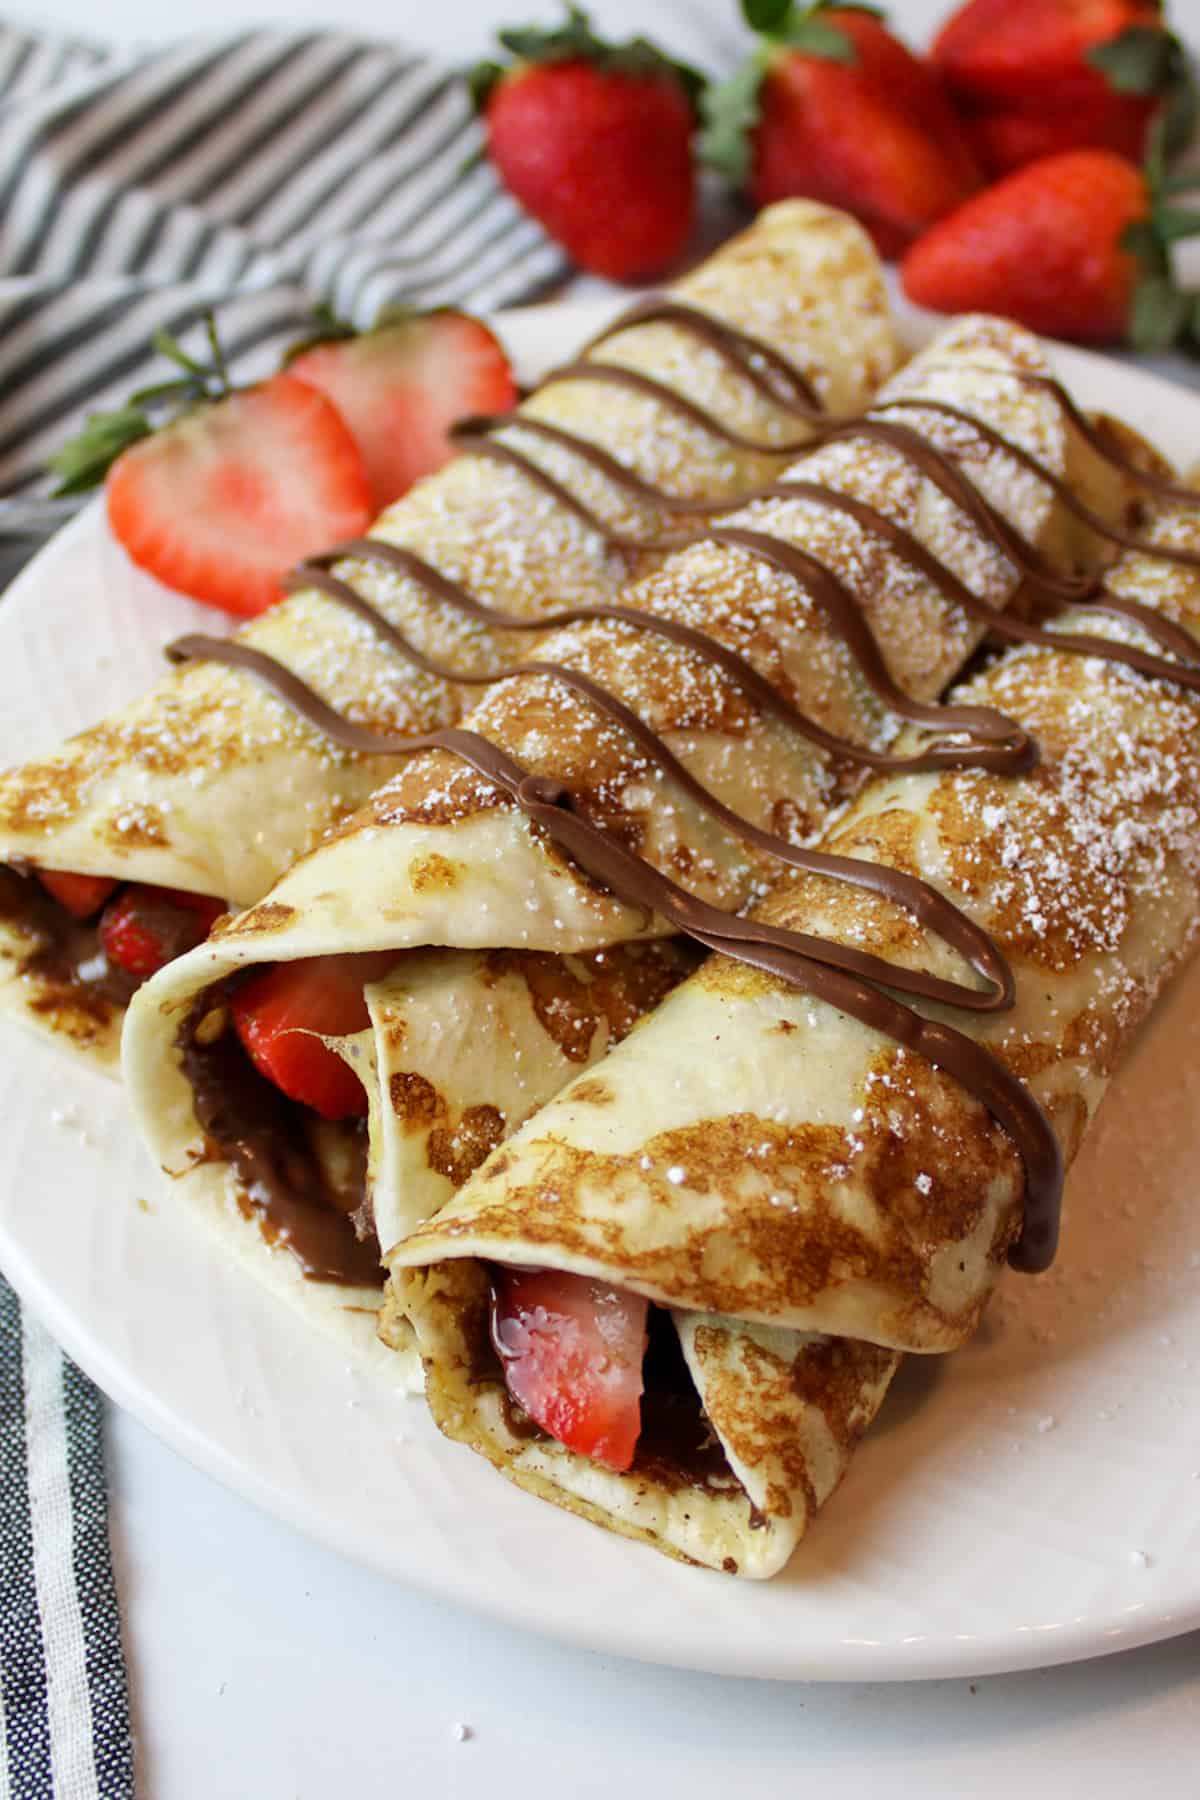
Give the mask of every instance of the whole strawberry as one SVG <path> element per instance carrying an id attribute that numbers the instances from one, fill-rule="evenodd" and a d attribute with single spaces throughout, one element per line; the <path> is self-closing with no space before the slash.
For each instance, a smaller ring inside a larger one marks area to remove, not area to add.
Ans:
<path id="1" fill-rule="evenodd" d="M 867 9 L 823 5 L 799 8 L 787 0 L 742 0 L 746 21 L 763 33 L 758 47 L 728 81 L 705 97 L 704 157 L 744 187 L 758 207 L 788 196 L 803 196 L 838 206 L 854 214 L 870 232 L 882 256 L 896 256 L 928 225 L 954 207 L 979 186 L 979 171 L 960 124 L 933 74 Z"/>
<path id="2" fill-rule="evenodd" d="M 1170 276 L 1169 244 L 1200 225 L 1200 217 L 1159 198 L 1172 187 L 1155 168 L 1153 184 L 1136 166 L 1110 151 L 1085 149 L 1043 159 L 1005 177 L 932 227 L 907 253 L 900 268 L 905 293 L 916 303 L 946 312 L 981 310 L 1006 315 L 1041 333 L 1088 343 L 1132 342 L 1139 348 L 1163 348 L 1196 327 L 1195 299 L 1177 290 Z"/>
<path id="3" fill-rule="evenodd" d="M 690 149 L 700 78 L 641 39 L 612 46 L 593 36 L 586 14 L 571 5 L 560 28 L 501 30 L 498 41 L 517 58 L 511 65 L 483 64 L 472 74 L 472 89 L 486 126 L 488 152 L 505 186 L 583 268 L 620 282 L 656 277 L 678 259 L 692 230 L 696 182 Z"/>
<path id="4" fill-rule="evenodd" d="M 1168 150 L 1182 149 L 1194 130 L 1195 103 L 1186 54 L 1164 19 L 1157 0 L 969 0 L 942 27 L 930 51 L 933 65 L 961 110 L 975 151 L 990 174 L 1004 173 L 1036 158 L 1078 147 L 1108 147 L 1139 161 L 1145 152 L 1150 124 L 1160 112 L 1165 114 Z"/>

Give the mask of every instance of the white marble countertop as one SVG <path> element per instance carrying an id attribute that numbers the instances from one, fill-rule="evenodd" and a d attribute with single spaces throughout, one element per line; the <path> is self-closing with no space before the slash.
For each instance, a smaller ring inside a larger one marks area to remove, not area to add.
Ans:
<path id="1" fill-rule="evenodd" d="M 784 1686 L 678 1673 L 564 1649 L 409 1594 L 306 1542 L 193 1470 L 126 1415 L 114 1415 L 110 1433 L 113 1526 L 146 1800 L 318 1800 L 393 1792 L 524 1800 L 531 1785 L 551 1783 L 577 1800 L 629 1790 L 708 1800 L 731 1793 L 819 1792 L 824 1800 L 872 1794 L 982 1800 L 1065 1789 L 1098 1800 L 1194 1794 L 1194 1753 L 1200 1745 L 1200 1635 L 1063 1670 L 985 1680 L 885 1686 Z M 20 0 L 11 10 L 41 24 L 124 41 L 253 22 L 332 22 L 396 34 L 461 57 L 483 50 L 493 19 L 553 13 L 546 1 L 452 0 L 435 10 L 402 0 L 179 0 L 166 21 L 157 0 L 110 0 L 101 16 L 78 0 Z M 594 0 L 592 11 L 607 28 L 645 30 L 711 68 L 729 60 L 741 38 L 732 0 Z M 891 13 L 917 42 L 944 7 L 929 0 L 900 0 Z M 1174 13 L 1185 20 L 1200 0 L 1177 0 Z"/>

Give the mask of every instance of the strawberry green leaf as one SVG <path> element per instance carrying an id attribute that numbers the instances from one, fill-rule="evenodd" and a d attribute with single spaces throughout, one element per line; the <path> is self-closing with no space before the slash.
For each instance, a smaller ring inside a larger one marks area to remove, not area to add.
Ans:
<path id="1" fill-rule="evenodd" d="M 770 32 L 780 23 L 792 9 L 792 0 L 742 0 L 742 10 L 746 22 L 753 30 L 761 32 Z"/>
<path id="2" fill-rule="evenodd" d="M 1179 171 L 1173 174 L 1165 176 L 1158 185 L 1157 194 L 1163 198 L 1195 191 L 1200 185 L 1200 168 L 1192 168 Z"/>
<path id="3" fill-rule="evenodd" d="M 1164 111 L 1164 145 L 1167 156 L 1174 157 L 1187 148 L 1195 136 L 1200 112 L 1195 79 L 1185 55 L 1180 51 L 1178 61 L 1178 72 L 1172 81 Z"/>
<path id="4" fill-rule="evenodd" d="M 187 352 L 174 336 L 162 329 L 154 334 L 152 347 L 181 371 L 179 376 L 138 389 L 123 408 L 91 414 L 81 432 L 50 459 L 46 466 L 60 478 L 56 496 L 79 493 L 98 485 L 123 451 L 158 428 L 195 406 L 223 398 L 233 390 L 212 312 L 206 312 L 202 318 L 210 356 L 206 362 Z"/>
<path id="5" fill-rule="evenodd" d="M 358 335 L 356 328 L 337 314 L 331 306 L 322 301 L 312 308 L 312 325 L 302 338 L 289 345 L 281 358 L 281 369 L 285 369 L 301 355 L 321 344 L 353 338 Z"/>
<path id="6" fill-rule="evenodd" d="M 602 69 L 636 76 L 669 75 L 679 82 L 695 109 L 705 84 L 703 75 L 689 65 L 672 59 L 651 42 L 640 36 L 623 43 L 610 43 L 594 34 L 588 14 L 570 3 L 563 23 L 550 27 L 535 25 L 500 30 L 497 34 L 499 43 L 523 64 L 548 64 L 579 60 L 589 61 Z M 477 105 L 485 104 L 495 82 L 505 71 L 499 64 L 480 64 L 468 77 Z"/>
<path id="7" fill-rule="evenodd" d="M 495 60 L 484 59 L 471 66 L 466 72 L 465 78 L 472 103 L 477 112 L 484 111 L 493 90 L 504 74 L 504 67 Z"/>
<path id="8" fill-rule="evenodd" d="M 1161 207 L 1155 213 L 1154 228 L 1160 240 L 1166 244 L 1200 233 L 1200 212 L 1183 208 Z"/>
<path id="9" fill-rule="evenodd" d="M 1138 259 L 1146 275 L 1166 275 L 1168 271 L 1168 261 L 1166 249 L 1152 220 L 1143 218 L 1127 226 L 1120 239 L 1120 247 Z"/>
<path id="10" fill-rule="evenodd" d="M 1176 342 L 1188 323 L 1192 308 L 1190 297 L 1180 292 L 1167 276 L 1150 276 L 1143 280 L 1135 290 L 1130 322 L 1130 341 L 1135 349 L 1149 351 L 1166 349 Z"/>
<path id="11" fill-rule="evenodd" d="M 766 68 L 766 54 L 761 50 L 751 56 L 725 81 L 706 90 L 701 100 L 701 116 L 704 127 L 698 146 L 701 160 L 725 175 L 736 185 L 742 185 L 749 175 L 751 163 L 750 137 L 760 117 L 759 96 Z"/>
<path id="12" fill-rule="evenodd" d="M 1171 37 L 1165 30 L 1152 26 L 1130 26 L 1115 37 L 1088 50 L 1085 59 L 1101 71 L 1116 92 L 1129 94 L 1151 94 L 1162 91 L 1171 72 Z"/>
<path id="13" fill-rule="evenodd" d="M 151 434 L 153 427 L 140 407 L 129 406 L 119 409 L 91 414 L 83 430 L 48 461 L 47 467 L 60 478 L 53 496 L 62 497 L 81 493 L 100 485 L 110 466 L 125 449 Z"/>
<path id="14" fill-rule="evenodd" d="M 857 52 L 851 40 L 840 30 L 814 12 L 788 21 L 776 35 L 779 41 L 800 52 L 830 61 L 853 64 L 857 61 Z"/>

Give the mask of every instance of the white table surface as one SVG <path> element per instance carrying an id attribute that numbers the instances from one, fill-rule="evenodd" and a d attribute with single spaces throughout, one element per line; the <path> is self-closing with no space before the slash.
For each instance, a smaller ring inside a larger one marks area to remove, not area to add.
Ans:
<path id="1" fill-rule="evenodd" d="M 1057 1671 L 979 1681 L 864 1687 L 759 1684 L 665 1671 L 563 1649 L 411 1595 L 302 1540 L 191 1468 L 126 1415 L 113 1413 L 109 1435 L 114 1546 L 123 1605 L 145 1800 L 341 1800 L 342 1795 L 487 1796 L 487 1800 L 525 1800 L 533 1783 L 584 1800 L 629 1790 L 700 1800 L 809 1790 L 828 1800 L 886 1792 L 892 1800 L 988 1800 L 1063 1791 L 1100 1800 L 1194 1795 L 1200 1787 L 1200 1636 Z M 492 20 L 554 14 L 546 0 L 445 0 L 438 8 L 395 0 L 176 0 L 171 33 L 255 22 L 330 22 L 392 33 L 459 57 L 483 50 Z M 712 69 L 729 60 L 742 38 L 732 0 L 593 0 L 592 12 L 607 28 L 645 30 Z M 100 16 L 82 0 L 18 0 L 11 10 L 41 24 L 126 42 L 164 35 L 160 0 L 110 0 Z M 943 8 L 936 0 L 899 0 L 891 16 L 918 42 Z M 1175 0 L 1175 17 L 1200 25 L 1200 0 Z"/>

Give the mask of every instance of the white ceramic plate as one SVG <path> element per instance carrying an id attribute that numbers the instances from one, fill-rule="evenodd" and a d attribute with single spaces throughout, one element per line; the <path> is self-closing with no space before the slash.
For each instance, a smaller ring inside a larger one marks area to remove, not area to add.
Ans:
<path id="1" fill-rule="evenodd" d="M 287 1522 L 388 1576 L 597 1650 L 727 1673 L 847 1680 L 985 1673 L 1051 1663 L 1130 1646 L 1200 1625 L 1200 1205 L 1200 968 L 1174 990 L 1116 1085 L 1072 1177 L 1062 1258 L 1044 1279 L 1008 1279 L 977 1342 L 951 1359 L 910 1359 L 840 1491 L 783 1578 L 761 1587 L 682 1567 L 531 1500 L 435 1432 L 421 1406 L 344 1363 L 247 1278 L 218 1259 L 201 1229 L 173 1212 L 169 1192 L 136 1141 L 118 1087 L 76 1069 L 14 1027 L 0 1038 L 0 1265 L 99 1385 L 192 1460 Z M 92 508 L 46 548 L 0 604 L 0 763 L 24 759 L 134 694 L 160 671 L 159 646 L 203 614 L 131 569 Z M 1063 350 L 1059 367 L 1083 402 L 1122 414 L 1185 465 L 1200 442 L 1200 399 L 1123 365 Z M 563 305 L 510 316 L 503 326 L 525 376 L 564 356 L 597 323 L 597 309 Z"/>

